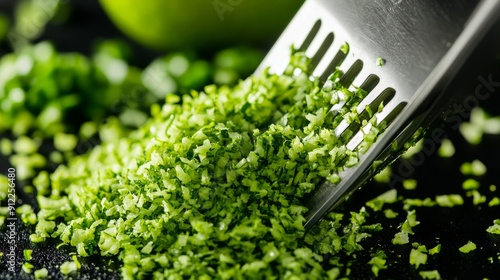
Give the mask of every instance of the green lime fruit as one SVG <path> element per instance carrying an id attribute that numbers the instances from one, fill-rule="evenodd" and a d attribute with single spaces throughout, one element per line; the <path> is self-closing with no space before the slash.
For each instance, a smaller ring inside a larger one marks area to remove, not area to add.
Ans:
<path id="1" fill-rule="evenodd" d="M 301 6 L 304 0 L 145 0 L 141 1 L 131 0 L 100 0 L 102 6 L 116 26 L 133 39 L 151 48 L 161 50 L 172 50 L 184 48 L 192 48 L 201 50 L 214 49 L 236 44 L 251 44 L 255 45 L 270 44 L 278 37 Z"/>

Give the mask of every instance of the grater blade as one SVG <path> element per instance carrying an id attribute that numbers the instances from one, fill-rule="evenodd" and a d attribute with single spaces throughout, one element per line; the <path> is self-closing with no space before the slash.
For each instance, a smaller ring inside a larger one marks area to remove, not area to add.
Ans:
<path id="1" fill-rule="evenodd" d="M 304 203 L 308 208 L 305 227 L 309 228 L 327 212 L 341 203 L 348 195 L 361 186 L 396 157 L 394 150 L 400 149 L 414 134 L 416 130 L 427 125 L 438 116 L 437 104 L 443 100 L 441 93 L 463 62 L 500 14 L 500 0 L 446 0 L 438 1 L 416 0 L 409 1 L 395 0 L 360 0 L 356 1 L 334 0 L 307 0 L 255 72 L 268 68 L 271 73 L 282 74 L 288 64 L 291 46 L 305 52 L 311 59 L 310 73 L 324 82 L 338 68 L 344 73 L 340 80 L 343 85 L 352 89 L 360 87 L 368 93 L 355 110 L 363 117 L 367 106 L 373 109 L 384 103 L 384 109 L 377 114 L 377 124 L 384 122 L 388 124 L 387 128 L 365 154 L 361 155 L 358 165 L 344 170 L 339 174 L 341 181 L 337 184 L 326 182 L 317 188 Z M 356 150 L 363 139 L 365 128 L 342 122 L 335 129 L 336 135 L 345 139 L 350 150 Z M 341 102 L 330 110 L 334 114 L 345 104 Z M 377 169 L 372 168 L 374 162 L 382 162 Z M 377 65 L 380 58 L 386 62 L 383 66 Z"/>

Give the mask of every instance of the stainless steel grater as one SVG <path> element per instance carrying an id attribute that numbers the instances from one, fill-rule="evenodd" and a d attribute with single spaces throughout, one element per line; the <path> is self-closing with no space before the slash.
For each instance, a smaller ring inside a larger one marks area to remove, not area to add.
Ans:
<path id="1" fill-rule="evenodd" d="M 361 87 L 369 93 L 356 109 L 361 116 L 366 107 L 377 108 L 383 102 L 384 108 L 377 116 L 377 123 L 385 121 L 389 126 L 365 154 L 361 156 L 359 164 L 340 173 L 341 180 L 339 184 L 323 183 L 304 203 L 309 209 L 305 226 L 309 228 L 327 212 L 344 200 L 347 196 L 360 187 L 376 173 L 376 169 L 372 167 L 375 162 L 381 162 L 381 167 L 391 162 L 398 155 L 394 152 L 410 139 L 419 128 L 426 126 L 440 114 L 439 106 L 445 98 L 441 94 L 451 79 L 500 14 L 500 0 L 350 0 L 307 0 L 263 61 L 257 72 L 269 67 L 271 73 L 282 74 L 289 62 L 291 45 L 304 52 L 312 59 L 311 65 L 312 75 L 324 82 L 338 68 L 344 73 L 340 80 L 345 87 Z M 343 121 L 335 129 L 336 134 L 347 139 L 347 147 L 353 151 L 363 140 L 363 127 L 354 127 Z M 330 110 L 334 114 L 339 108 L 340 104 Z"/>

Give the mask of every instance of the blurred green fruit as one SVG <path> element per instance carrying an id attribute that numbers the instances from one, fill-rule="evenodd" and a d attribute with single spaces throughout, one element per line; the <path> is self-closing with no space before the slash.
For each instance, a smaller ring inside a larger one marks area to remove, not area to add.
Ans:
<path id="1" fill-rule="evenodd" d="M 99 0 L 113 22 L 128 36 L 149 47 L 160 50 L 169 50 L 185 48 L 206 49 L 214 49 L 236 44 L 272 44 L 287 25 L 301 5 L 304 0 L 144 0 L 140 1 L 132 0 Z"/>

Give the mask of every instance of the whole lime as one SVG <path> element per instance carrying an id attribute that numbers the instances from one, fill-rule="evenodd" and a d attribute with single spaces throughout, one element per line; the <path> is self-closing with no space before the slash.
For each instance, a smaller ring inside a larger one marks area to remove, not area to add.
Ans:
<path id="1" fill-rule="evenodd" d="M 213 49 L 236 44 L 269 44 L 278 37 L 301 5 L 304 0 L 141 0 L 100 0 L 102 6 L 116 26 L 133 39 L 149 47 L 160 50 L 171 50 L 183 48 L 208 49 Z"/>

